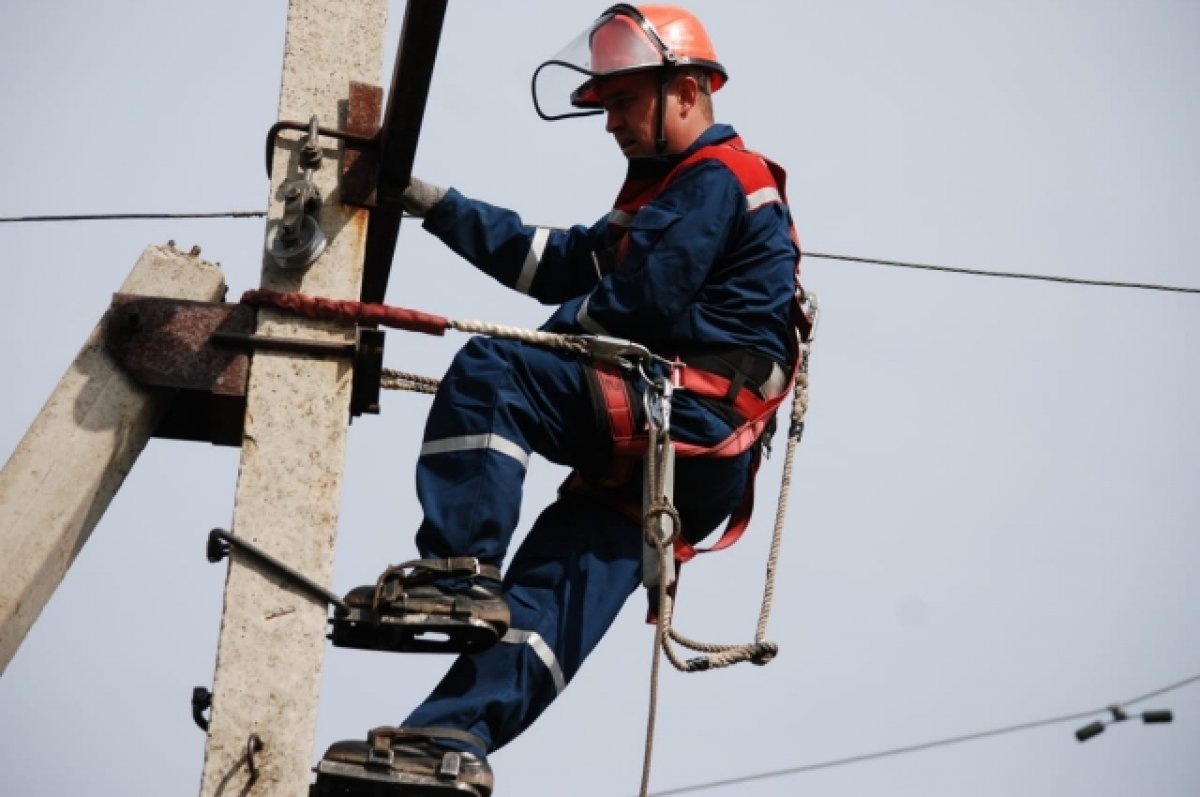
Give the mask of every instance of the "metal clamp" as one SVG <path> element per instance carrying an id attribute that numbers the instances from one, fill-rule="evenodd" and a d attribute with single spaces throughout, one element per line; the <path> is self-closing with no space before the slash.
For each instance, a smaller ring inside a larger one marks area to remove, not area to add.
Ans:
<path id="1" fill-rule="evenodd" d="M 354 418 L 365 413 L 376 414 L 380 413 L 380 397 L 385 337 L 383 330 L 357 326 L 355 331 L 356 339 L 353 343 L 311 340 L 218 330 L 212 334 L 211 340 L 214 345 L 255 350 L 265 350 L 303 354 L 319 357 L 348 358 L 353 360 L 353 378 L 350 410 Z"/>

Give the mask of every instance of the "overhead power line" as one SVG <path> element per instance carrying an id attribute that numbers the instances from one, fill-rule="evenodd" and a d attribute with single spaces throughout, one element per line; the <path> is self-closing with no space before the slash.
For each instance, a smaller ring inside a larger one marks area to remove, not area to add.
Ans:
<path id="1" fill-rule="evenodd" d="M 178 219 L 248 218 L 266 216 L 265 211 L 226 211 L 224 212 L 198 213 L 127 213 L 71 215 L 39 215 L 12 217 L 0 217 L 0 223 L 37 222 L 94 221 L 132 220 Z"/>
<path id="2" fill-rule="evenodd" d="M 996 736 L 1013 733 L 1050 725 L 1077 721 L 1108 711 L 1110 707 L 1098 709 L 997 728 L 953 737 L 783 769 L 698 784 L 651 793 L 648 797 L 668 797 L 712 789 L 745 784 L 750 782 L 859 763 L 872 760 L 911 753 Z M 1129 706 L 1186 686 L 1200 680 L 1200 673 L 1181 681 L 1125 701 L 1122 705 Z"/>
<path id="3" fill-rule="evenodd" d="M 804 252 L 804 258 L 831 260 L 916 270 L 922 270 L 965 275 L 1050 282 L 1065 284 L 1195 294 L 1200 294 L 1200 288 L 1152 283 L 1090 279 L 1024 272 L 1014 272 L 932 264 L 818 252 Z M 227 211 L 207 213 L 137 213 L 62 215 L 40 215 L 9 217 L 0 217 L 0 223 L 90 221 L 186 219 L 247 218 L 262 218 L 266 216 L 265 211 Z M 403 217 L 410 218 L 410 214 L 405 213 Z"/>
<path id="4" fill-rule="evenodd" d="M 1020 279 L 1079 285 L 1200 294 L 1200 288 L 1166 285 L 1162 284 L 1088 279 L 1044 274 L 991 270 L 939 265 L 814 252 L 805 252 L 804 257 L 808 258 L 833 260 L 878 265 L 890 267 L 999 278 Z"/>

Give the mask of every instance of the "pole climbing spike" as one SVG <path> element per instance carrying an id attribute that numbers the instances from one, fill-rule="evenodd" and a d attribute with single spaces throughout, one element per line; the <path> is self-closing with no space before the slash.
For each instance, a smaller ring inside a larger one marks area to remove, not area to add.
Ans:
<path id="1" fill-rule="evenodd" d="M 355 588 L 345 597 L 346 613 L 331 618 L 331 641 L 335 646 L 380 651 L 423 653 L 476 653 L 494 645 L 507 632 L 511 614 L 500 592 L 500 569 L 469 556 L 441 560 L 416 560 L 388 567 L 374 584 Z M 466 583 L 461 589 L 450 590 L 441 584 L 449 579 L 459 579 Z"/>
<path id="2" fill-rule="evenodd" d="M 309 797 L 490 797 L 494 784 L 492 770 L 486 761 L 473 754 L 451 750 L 437 743 L 438 738 L 469 739 L 471 744 L 482 748 L 482 741 L 470 734 L 449 729 L 415 729 L 383 727 L 371 730 L 366 741 L 345 741 L 333 743 L 315 769 L 316 777 Z"/>

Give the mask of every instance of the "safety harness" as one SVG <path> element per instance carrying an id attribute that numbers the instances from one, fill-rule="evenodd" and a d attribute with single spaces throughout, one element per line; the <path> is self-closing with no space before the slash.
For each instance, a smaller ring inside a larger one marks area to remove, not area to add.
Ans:
<path id="1" fill-rule="evenodd" d="M 762 447 L 756 445 L 773 421 L 778 406 L 791 391 L 800 366 L 799 345 L 807 339 L 812 325 L 804 310 L 804 293 L 799 281 L 799 239 L 793 224 L 788 227 L 797 255 L 792 309 L 793 339 L 789 341 L 793 366 L 786 385 L 766 396 L 757 390 L 766 379 L 746 363 L 762 365 L 765 359 L 744 351 L 723 355 L 676 356 L 674 371 L 675 384 L 712 405 L 735 427 L 726 438 L 708 446 L 673 440 L 675 454 L 682 457 L 731 458 L 753 449 L 745 493 L 718 541 L 706 548 L 695 547 L 680 534 L 673 539 L 673 553 L 677 564 L 685 563 L 700 553 L 722 550 L 734 544 L 746 531 L 753 508 L 755 475 L 761 461 Z M 786 175 L 781 166 L 745 148 L 739 136 L 723 142 L 697 149 L 664 175 L 656 178 L 627 181 L 620 192 L 608 223 L 620 237 L 615 251 L 618 266 L 629 252 L 628 227 L 637 211 L 661 194 L 682 172 L 703 161 L 717 160 L 734 175 L 746 195 L 748 214 L 768 204 L 786 203 Z M 622 370 L 603 363 L 594 363 L 590 369 L 594 397 L 612 435 L 612 463 L 608 472 L 596 479 L 575 474 L 567 481 L 567 489 L 600 498 L 640 523 L 644 506 L 608 488 L 625 483 L 635 464 L 645 456 L 649 438 L 636 395 Z"/>

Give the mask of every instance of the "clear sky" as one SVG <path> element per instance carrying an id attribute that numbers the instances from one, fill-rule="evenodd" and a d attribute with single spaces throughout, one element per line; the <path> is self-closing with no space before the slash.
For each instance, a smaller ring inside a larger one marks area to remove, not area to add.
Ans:
<path id="1" fill-rule="evenodd" d="M 1198 485 L 1200 296 L 932 273 L 808 258 L 803 273 L 825 308 L 813 363 L 808 431 L 799 453 L 770 637 L 783 649 L 773 664 L 690 676 L 663 670 L 652 792 L 818 763 L 1096 709 L 1200 675 Z M 716 97 L 717 115 L 789 169 L 792 206 L 808 251 L 1087 278 L 1200 286 L 1200 6 L 1190 0 L 1017 0 L 1013 2 L 695 0 L 732 79 Z M 0 131 L 6 157 L 0 215 L 261 210 L 268 200 L 262 141 L 276 114 L 286 2 L 11 0 L 0 5 Z M 211 685 L 226 566 L 205 561 L 206 532 L 231 520 L 238 451 L 154 440 L 0 681 L 0 795 L 195 795 L 205 742 L 189 715 L 192 687 Z M 529 74 L 604 8 L 575 0 L 451 1 L 415 170 L 417 174 L 521 211 L 534 224 L 590 223 L 610 208 L 624 164 L 597 120 L 541 123 L 528 101 Z M 11 452 L 144 247 L 172 240 L 222 264 L 233 297 L 258 284 L 264 222 L 255 220 L 0 224 L 0 366 L 8 381 L 0 423 L 0 453 Z M 1200 683 L 1130 708 L 1173 708 L 1173 725 L 1124 724 L 1082 745 L 1072 735 L 1079 721 L 703 792 L 715 795 L 1192 795 L 1200 792 Z M 638 596 L 559 702 L 522 738 L 492 757 L 499 794 L 635 795 L 640 777 L 652 637 Z M 412 473 L 428 398 L 389 392 L 381 414 L 352 424 L 333 588 L 342 593 L 410 555 L 417 516 Z M 327 745 L 402 719 L 439 677 L 448 659 L 328 650 L 314 762 Z M 735 549 L 688 566 L 677 617 L 681 631 L 708 641 L 747 641 L 754 629 L 782 457 L 762 471 L 755 527 Z M 455 317 L 535 327 L 549 312 L 479 275 L 412 223 L 401 233 L 388 301 Z M 434 339 L 389 332 L 387 366 L 439 377 L 462 336 Z M 524 523 L 549 499 L 563 472 L 541 460 L 530 468 Z M 404 3 L 393 3 L 385 74 L 389 76 Z"/>

